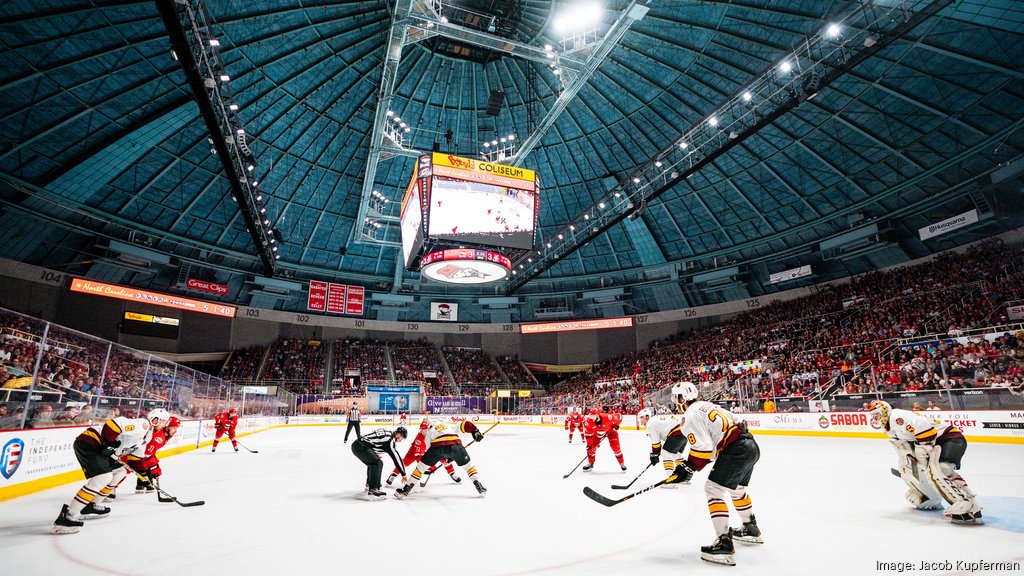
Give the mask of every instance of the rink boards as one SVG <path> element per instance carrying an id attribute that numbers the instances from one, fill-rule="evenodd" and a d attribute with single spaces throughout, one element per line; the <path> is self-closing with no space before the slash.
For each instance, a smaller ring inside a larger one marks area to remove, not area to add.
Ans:
<path id="1" fill-rule="evenodd" d="M 63 427 L 0 432 L 0 501 L 9 499 L 84 479 L 72 449 L 72 443 L 85 426 Z M 867 438 L 886 438 L 883 434 L 871 425 L 865 412 L 824 412 L 820 413 L 757 413 L 740 415 L 754 434 Z M 930 413 L 933 417 L 958 427 L 970 441 L 1024 444 L 1024 410 L 1016 411 L 938 411 Z M 192 420 L 183 422 L 177 434 L 158 455 L 165 457 L 211 445 L 215 434 L 213 420 Z M 346 423 L 345 416 L 295 416 L 291 417 L 256 417 L 240 419 L 238 426 L 238 437 L 280 426 L 340 426 Z M 433 415 L 453 421 L 470 420 L 483 429 L 495 424 L 525 426 L 564 426 L 565 415 L 496 415 L 485 414 L 465 415 Z M 366 427 L 403 425 L 415 430 L 423 415 L 365 415 L 361 424 Z M 622 430 L 637 430 L 635 415 L 625 415 Z"/>

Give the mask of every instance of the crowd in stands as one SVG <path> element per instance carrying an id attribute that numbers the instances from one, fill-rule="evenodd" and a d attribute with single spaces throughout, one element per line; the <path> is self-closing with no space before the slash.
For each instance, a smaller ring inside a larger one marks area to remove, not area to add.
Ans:
<path id="1" fill-rule="evenodd" d="M 358 370 L 362 387 L 368 381 L 386 381 L 390 379 L 387 342 L 376 339 L 362 339 L 350 338 L 343 340 L 334 341 L 333 367 L 333 380 L 345 379 L 346 370 Z M 346 385 L 345 388 L 354 388 L 354 385 Z"/>
<path id="2" fill-rule="evenodd" d="M 450 381 L 447 373 L 442 364 L 443 360 L 437 347 L 424 340 L 392 342 L 389 346 L 396 382 L 425 381 L 425 391 L 428 395 L 443 396 L 456 395 L 456 389 Z M 435 374 L 432 378 L 424 375 L 424 371 Z"/>
<path id="3" fill-rule="evenodd" d="M 262 375 L 262 380 L 323 380 L 326 357 L 325 347 L 321 341 L 317 340 L 291 339 L 281 337 L 271 348 L 266 365 Z"/>
<path id="4" fill-rule="evenodd" d="M 957 337 L 969 331 L 1007 323 L 1005 303 L 1024 299 L 1024 251 L 995 239 L 977 244 L 960 253 L 943 253 L 926 262 L 885 271 L 875 271 L 838 284 L 818 286 L 811 296 L 779 302 L 739 315 L 716 326 L 666 338 L 637 353 L 631 353 L 596 366 L 559 384 L 546 399 L 533 400 L 532 406 L 596 405 L 618 398 L 623 410 L 636 411 L 639 393 L 663 388 L 682 378 L 706 383 L 723 381 L 728 397 L 804 397 L 818 393 L 836 377 L 856 382 L 857 389 L 869 388 L 870 375 L 886 374 L 878 391 L 930 385 L 960 387 L 986 381 L 1019 386 L 1017 352 L 997 363 L 985 344 L 984 359 L 975 350 L 969 359 L 958 357 L 956 350 L 964 345 L 943 344 L 944 349 L 931 354 L 918 350 L 916 363 L 898 344 L 936 334 Z M 630 380 L 609 391 L 597 383 Z M 992 346 L 1007 348 L 1006 341 Z M 948 364 L 944 369 L 938 356 Z M 927 374 L 929 360 L 933 373 Z"/>
<path id="5" fill-rule="evenodd" d="M 502 371 L 508 379 L 513 388 L 531 389 L 539 387 L 536 380 L 525 367 L 517 355 L 496 356 L 495 360 Z"/>
<path id="6" fill-rule="evenodd" d="M 450 347 L 443 347 L 442 352 L 456 384 L 460 386 L 483 386 L 489 388 L 504 387 L 506 381 L 500 369 L 489 354 L 478 348 Z"/>
<path id="7" fill-rule="evenodd" d="M 233 351 L 227 363 L 223 369 L 221 375 L 225 378 L 235 381 L 254 381 L 257 377 L 260 363 L 267 349 L 267 346 L 253 346 Z"/>

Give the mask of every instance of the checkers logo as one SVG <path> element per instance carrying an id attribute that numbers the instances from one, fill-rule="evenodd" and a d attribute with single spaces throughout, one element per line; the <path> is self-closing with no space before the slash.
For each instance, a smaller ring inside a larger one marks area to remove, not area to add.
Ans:
<path id="1" fill-rule="evenodd" d="M 6 479 L 10 479 L 16 471 L 20 465 L 24 451 L 24 443 L 20 438 L 15 438 L 6 443 L 0 453 L 0 473 Z"/>

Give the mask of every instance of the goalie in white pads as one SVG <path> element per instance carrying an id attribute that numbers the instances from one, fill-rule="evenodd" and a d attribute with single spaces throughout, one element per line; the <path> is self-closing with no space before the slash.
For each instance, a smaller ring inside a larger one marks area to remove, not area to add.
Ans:
<path id="1" fill-rule="evenodd" d="M 681 430 L 690 445 L 688 458 L 677 467 L 672 482 L 688 482 L 693 474 L 713 462 L 712 469 L 705 486 L 709 512 L 717 537 L 713 544 L 701 547 L 701 559 L 709 562 L 735 566 L 733 540 L 755 544 L 763 543 L 753 512 L 751 500 L 746 490 L 751 478 L 753 469 L 760 456 L 759 447 L 743 422 L 730 412 L 707 401 L 698 401 L 698 390 L 692 382 L 679 382 L 672 387 L 672 394 L 678 407 L 684 410 Z M 729 509 L 722 495 L 728 495 L 743 524 L 742 528 L 729 528 Z"/>
<path id="2" fill-rule="evenodd" d="M 677 466 L 683 463 L 683 455 L 686 445 L 686 438 L 682 433 L 678 419 L 670 414 L 664 414 L 656 415 L 652 408 L 645 408 L 637 414 L 638 422 L 645 427 L 651 442 L 650 466 L 657 466 L 660 460 L 668 477 L 672 476 Z M 662 488 L 677 488 L 677 482 L 662 484 Z"/>
<path id="3" fill-rule="evenodd" d="M 958 471 L 968 444 L 959 429 L 946 423 L 905 410 L 892 408 L 887 402 L 876 400 L 869 405 L 869 411 L 872 421 L 882 425 L 898 455 L 900 476 L 908 486 L 905 496 L 909 502 L 919 509 L 932 509 L 940 507 L 944 499 L 949 505 L 944 514 L 955 524 L 982 524 L 981 508 L 977 503 L 974 494 Z"/>

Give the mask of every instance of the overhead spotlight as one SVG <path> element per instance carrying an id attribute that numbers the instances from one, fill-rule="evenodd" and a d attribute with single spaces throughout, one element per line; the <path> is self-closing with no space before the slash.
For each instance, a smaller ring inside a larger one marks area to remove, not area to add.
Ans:
<path id="1" fill-rule="evenodd" d="M 589 220 L 590 218 L 589 214 L 585 214 L 584 217 L 585 220 Z"/>
<path id="2" fill-rule="evenodd" d="M 507 138 L 503 137 L 499 139 L 501 143 L 505 143 L 507 142 Z"/>
<path id="3" fill-rule="evenodd" d="M 273 244 L 276 242 L 275 238 L 271 237 L 273 238 L 270 238 L 270 243 Z"/>
<path id="4" fill-rule="evenodd" d="M 833 23 L 827 27 L 826 32 L 827 37 L 832 38 L 838 37 L 841 31 L 841 27 L 837 24 Z"/>
<path id="5" fill-rule="evenodd" d="M 394 116 L 394 112 L 391 110 L 387 110 L 386 112 L 386 116 L 389 117 L 390 117 Z"/>
<path id="6" fill-rule="evenodd" d="M 515 275 L 517 274 L 517 271 L 516 270 L 512 270 L 512 274 Z"/>
<path id="7" fill-rule="evenodd" d="M 401 118 L 397 116 L 396 115 L 393 119 L 396 123 L 400 123 L 401 122 Z"/>
<path id="8" fill-rule="evenodd" d="M 267 213 L 266 212 L 266 208 L 264 207 L 260 209 L 260 213 L 263 214 Z"/>
<path id="9" fill-rule="evenodd" d="M 220 44 L 219 40 L 214 38 L 209 40 L 209 45 L 215 47 L 220 45 Z"/>
<path id="10" fill-rule="evenodd" d="M 662 167 L 663 163 L 660 161 L 656 161 L 655 164 L 656 167 Z"/>
<path id="11" fill-rule="evenodd" d="M 277 252 L 278 248 L 277 246 L 273 246 L 272 249 L 272 251 Z"/>
<path id="12" fill-rule="evenodd" d="M 570 225 L 569 227 L 570 231 L 575 231 L 575 227 L 574 225 Z"/>
<path id="13" fill-rule="evenodd" d="M 745 92 L 744 92 L 742 96 L 744 101 L 746 102 L 750 102 L 752 100 L 752 96 L 750 92 L 749 91 Z"/>
<path id="14" fill-rule="evenodd" d="M 560 69 L 556 68 L 555 67 L 554 71 L 553 71 L 555 75 L 560 75 Z"/>
<path id="15" fill-rule="evenodd" d="M 254 165 L 250 164 L 247 166 L 247 170 L 250 172 L 252 172 L 254 169 Z"/>
<path id="16" fill-rule="evenodd" d="M 788 61 L 783 61 L 780 65 L 780 70 L 784 73 L 789 73 L 792 69 L 792 64 L 787 60 Z"/>
<path id="17" fill-rule="evenodd" d="M 599 209 L 604 209 L 606 206 L 607 205 L 603 202 L 598 203 Z"/>
<path id="18" fill-rule="evenodd" d="M 220 79 L 222 82 L 226 82 L 230 81 L 230 76 L 226 74 L 222 74 L 221 76 L 220 74 Z"/>
<path id="19" fill-rule="evenodd" d="M 491 144 L 496 146 L 498 143 L 498 141 L 497 140 L 493 140 L 492 139 Z"/>
<path id="20" fill-rule="evenodd" d="M 404 130 L 405 133 L 409 133 L 411 130 L 412 129 L 408 127 L 407 126 Z"/>
<path id="21" fill-rule="evenodd" d="M 441 22 L 444 23 L 448 23 L 448 18 L 444 16 L 443 15 L 440 19 Z"/>
<path id="22" fill-rule="evenodd" d="M 508 137 L 509 142 L 510 141 L 514 141 L 515 140 L 515 136 L 514 134 L 510 134 Z"/>
<path id="23" fill-rule="evenodd" d="M 487 148 L 490 146 L 490 143 L 488 142 L 484 142 L 483 145 L 486 149 Z"/>
<path id="24" fill-rule="evenodd" d="M 269 219 L 265 219 L 264 224 L 269 226 L 270 224 L 271 223 Z"/>
<path id="25" fill-rule="evenodd" d="M 557 234 L 559 235 L 557 236 L 559 240 L 562 240 L 563 239 L 563 235 L 560 233 L 561 234 Z"/>
<path id="26" fill-rule="evenodd" d="M 170 51 L 172 58 L 176 61 L 178 61 L 178 58 L 176 52 L 173 50 Z"/>
<path id="27" fill-rule="evenodd" d="M 279 260 L 280 259 L 280 255 L 276 254 L 275 257 L 275 259 Z"/>
<path id="28" fill-rule="evenodd" d="M 638 184 L 640 181 L 641 180 L 637 177 L 634 177 L 632 180 L 633 182 Z"/>
<path id="29" fill-rule="evenodd" d="M 708 121 L 709 125 L 713 127 L 717 126 L 719 122 L 717 118 L 718 117 L 713 116 L 711 117 L 710 117 Z"/>
<path id="30" fill-rule="evenodd" d="M 532 258 L 527 258 L 527 262 L 530 263 L 534 262 L 533 261 Z"/>
<path id="31" fill-rule="evenodd" d="M 257 201 L 262 201 L 263 198 L 262 195 L 257 195 L 256 198 Z"/>
<path id="32" fill-rule="evenodd" d="M 545 245 L 549 248 L 553 247 L 552 246 L 550 242 L 549 242 Z"/>
<path id="33" fill-rule="evenodd" d="M 544 50 L 547 51 L 551 51 L 553 48 L 553 46 L 549 44 L 545 44 L 544 46 Z"/>
<path id="34" fill-rule="evenodd" d="M 682 149 L 687 149 L 688 147 L 688 143 L 684 142 L 680 142 L 679 147 Z"/>
<path id="35" fill-rule="evenodd" d="M 233 103 L 229 105 L 229 109 L 233 111 L 237 111 L 239 108 L 239 106 L 237 104 Z"/>
<path id="36" fill-rule="evenodd" d="M 240 135 L 244 135 L 245 134 L 245 130 L 242 128 L 238 128 L 236 131 L 236 133 Z"/>
<path id="37" fill-rule="evenodd" d="M 253 186 L 255 187 L 258 186 L 259 181 L 258 180 L 254 180 L 253 182 Z"/>
<path id="38" fill-rule="evenodd" d="M 520 264 L 519 267 L 520 269 L 524 269 L 524 265 L 522 264 Z"/>
<path id="39" fill-rule="evenodd" d="M 614 194 L 615 198 L 621 198 L 621 193 L 617 192 Z"/>

